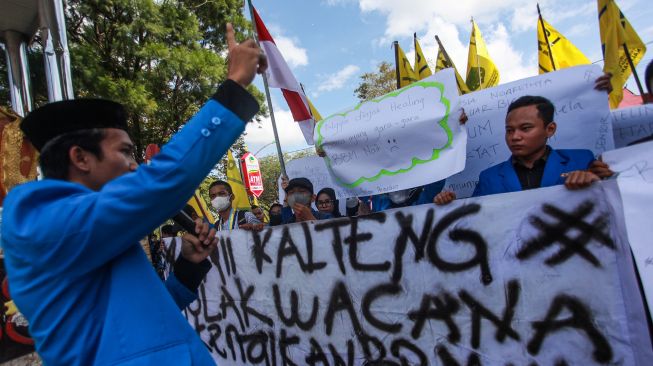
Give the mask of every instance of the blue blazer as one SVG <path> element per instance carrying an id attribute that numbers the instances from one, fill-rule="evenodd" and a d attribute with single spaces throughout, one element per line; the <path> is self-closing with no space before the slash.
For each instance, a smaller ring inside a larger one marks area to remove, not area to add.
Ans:
<path id="1" fill-rule="evenodd" d="M 414 206 L 424 204 L 429 204 L 433 203 L 435 197 L 444 187 L 445 179 L 422 186 L 424 187 L 417 200 L 409 206 Z M 392 208 L 392 202 L 387 193 L 380 194 L 371 196 L 373 212 L 381 212 Z M 362 202 L 368 203 L 368 197 L 361 198 Z"/>
<path id="2" fill-rule="evenodd" d="M 541 187 L 545 187 L 564 184 L 565 178 L 561 177 L 561 174 L 577 170 L 586 170 L 595 159 L 591 151 L 583 149 L 555 150 L 552 149 L 546 161 L 544 172 L 542 178 Z M 481 172 L 479 177 L 479 181 L 473 193 L 473 197 L 494 194 L 521 191 L 522 188 L 513 166 L 511 157 L 506 161 L 491 167 Z"/>
<path id="3" fill-rule="evenodd" d="M 6 266 L 13 300 L 30 323 L 29 330 L 35 342 L 37 351 L 47 365 L 214 365 L 211 355 L 197 334 L 182 315 L 181 309 L 198 297 L 172 277 L 165 284 L 159 279 L 138 242 L 155 227 L 181 210 L 196 188 L 245 128 L 239 117 L 216 101 L 210 100 L 163 149 L 148 165 L 142 165 L 135 171 L 108 182 L 100 191 L 93 191 L 77 183 L 50 179 L 27 183 L 13 188 L 4 201 L 2 236 Z"/>

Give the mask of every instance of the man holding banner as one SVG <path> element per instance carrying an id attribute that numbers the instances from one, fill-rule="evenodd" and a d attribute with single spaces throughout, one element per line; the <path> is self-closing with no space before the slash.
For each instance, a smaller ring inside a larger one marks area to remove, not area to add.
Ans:
<path id="1" fill-rule="evenodd" d="M 472 196 L 479 196 L 517 191 L 563 184 L 570 189 L 578 189 L 587 187 L 594 182 L 599 180 L 599 176 L 590 170 L 595 158 L 590 150 L 553 150 L 546 142 L 555 134 L 556 124 L 553 120 L 555 108 L 548 99 L 538 96 L 524 96 L 512 102 L 508 108 L 505 126 L 505 140 L 512 154 L 508 160 L 482 171 L 479 177 L 479 181 Z M 438 194 L 434 199 L 434 204 L 446 204 L 454 200 L 456 196 L 454 192 L 445 191 Z M 605 167 L 601 166 L 601 170 L 605 172 Z"/>
<path id="2" fill-rule="evenodd" d="M 212 265 L 205 259 L 216 247 L 215 230 L 208 230 L 208 224 L 196 221 L 197 236 L 187 235 L 172 276 L 164 287 L 137 241 L 182 208 L 195 189 L 245 129 L 245 125 L 259 110 L 258 102 L 244 89 L 268 66 L 265 57 L 252 39 L 236 44 L 233 27 L 227 24 L 229 58 L 227 78 L 216 93 L 148 165 L 138 168 L 133 156 L 133 145 L 127 133 L 127 117 L 123 107 L 117 103 L 96 99 L 66 101 L 49 104 L 31 113 L 20 126 L 41 154 L 41 167 L 46 179 L 21 185 L 13 189 L 4 202 L 2 234 L 7 272 L 11 282 L 11 293 L 18 307 L 28 320 L 37 351 L 46 365 L 133 364 L 214 365 L 205 346 L 179 311 L 197 298 L 197 288 Z"/>

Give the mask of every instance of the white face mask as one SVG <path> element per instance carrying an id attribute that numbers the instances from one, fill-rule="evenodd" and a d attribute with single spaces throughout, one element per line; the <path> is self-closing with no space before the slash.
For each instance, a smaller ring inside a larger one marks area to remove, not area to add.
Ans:
<path id="1" fill-rule="evenodd" d="M 288 196 L 288 204 L 291 208 L 296 203 L 298 203 L 307 206 L 310 204 L 311 200 L 311 194 L 309 193 L 293 193 Z"/>
<path id="2" fill-rule="evenodd" d="M 218 211 L 219 212 L 223 211 L 229 207 L 231 206 L 230 196 L 226 196 L 222 197 L 220 196 L 216 196 L 211 202 L 212 207 Z"/>
<path id="3" fill-rule="evenodd" d="M 405 189 L 407 190 L 403 190 L 392 192 L 388 194 L 391 201 L 395 204 L 401 204 L 405 202 L 410 196 L 410 189 Z"/>

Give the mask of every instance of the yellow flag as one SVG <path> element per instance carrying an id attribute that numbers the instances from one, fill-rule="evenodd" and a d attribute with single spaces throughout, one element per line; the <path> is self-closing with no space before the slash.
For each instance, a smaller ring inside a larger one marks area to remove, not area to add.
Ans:
<path id="1" fill-rule="evenodd" d="M 249 199 L 244 185 L 242 179 L 239 167 L 234 158 L 230 150 L 228 152 L 227 175 L 227 181 L 231 186 L 233 191 L 234 199 L 232 203 L 232 208 L 240 210 L 251 210 Z"/>
<path id="2" fill-rule="evenodd" d="M 399 45 L 397 41 L 394 42 L 395 47 L 396 67 L 397 76 L 398 82 L 398 88 L 404 87 L 412 83 L 417 81 L 417 77 L 407 58 L 405 54 Z"/>
<path id="3" fill-rule="evenodd" d="M 481 33 L 475 22 L 472 19 L 472 32 L 470 38 L 466 81 L 468 88 L 472 91 L 492 87 L 498 85 L 499 81 L 499 72 L 495 65 L 491 59 Z"/>
<path id="4" fill-rule="evenodd" d="M 205 218 L 208 222 L 213 223 L 216 221 L 209 209 L 205 201 L 200 194 L 199 188 L 197 189 L 193 195 L 187 203 L 189 205 L 193 208 L 200 218 Z"/>
<path id="5" fill-rule="evenodd" d="M 632 71 L 627 57 L 626 48 L 635 67 L 643 57 L 646 50 L 646 46 L 642 41 L 613 0 L 598 0 L 598 4 L 600 35 L 604 59 L 604 72 L 612 74 L 611 82 L 613 89 L 609 96 L 610 108 L 617 108 L 623 97 L 623 88 Z"/>
<path id="6" fill-rule="evenodd" d="M 590 60 L 574 45 L 546 21 L 541 18 L 538 21 L 537 31 L 538 43 L 538 54 L 539 74 L 541 74 L 560 69 L 578 65 L 591 64 Z M 550 64 L 553 57 L 554 65 Z M 541 25 L 544 24 L 544 31 Z M 543 32 L 546 31 L 546 38 Z M 547 38 L 549 45 L 547 47 Z M 550 49 L 551 55 L 549 54 Z"/>
<path id="7" fill-rule="evenodd" d="M 311 114 L 313 118 L 316 123 L 322 120 L 322 116 L 320 114 L 314 106 L 308 97 L 306 97 L 306 99 L 308 103 Z"/>
<path id="8" fill-rule="evenodd" d="M 459 89 L 459 94 L 465 94 L 470 92 L 468 87 L 455 66 L 437 37 L 436 35 L 439 46 L 435 69 L 436 72 L 443 69 L 448 68 L 453 68 L 455 72 L 456 81 Z"/>
<path id="9" fill-rule="evenodd" d="M 415 74 L 419 80 L 420 80 L 432 75 L 432 73 L 424 56 L 421 48 L 415 34 L 414 35 L 415 60 L 414 66 L 415 64 Z"/>

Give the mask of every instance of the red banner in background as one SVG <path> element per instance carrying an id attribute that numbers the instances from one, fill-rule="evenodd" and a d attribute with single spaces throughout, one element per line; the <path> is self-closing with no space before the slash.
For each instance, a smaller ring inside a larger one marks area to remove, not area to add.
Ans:
<path id="1" fill-rule="evenodd" d="M 2 363 L 27 354 L 34 352 L 34 343 L 28 333 L 28 324 L 24 317 L 15 308 L 11 299 L 3 260 L 0 256 L 0 359 L 0 363 Z"/>

